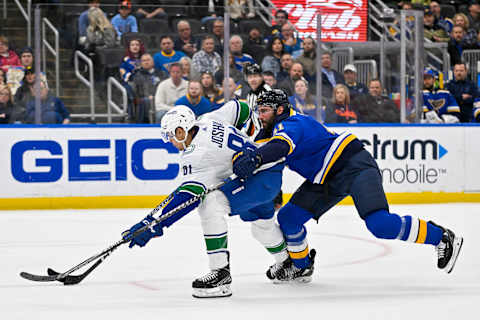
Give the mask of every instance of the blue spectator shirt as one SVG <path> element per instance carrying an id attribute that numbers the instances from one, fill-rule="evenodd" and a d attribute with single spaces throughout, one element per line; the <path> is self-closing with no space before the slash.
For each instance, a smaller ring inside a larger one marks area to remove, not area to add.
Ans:
<path id="1" fill-rule="evenodd" d="M 164 71 L 168 73 L 168 65 L 172 63 L 177 62 L 183 57 L 186 55 L 181 51 L 177 51 L 173 50 L 171 54 L 167 54 L 163 51 L 161 51 L 155 54 L 153 58 L 154 58 L 154 62 L 155 68 Z"/>
<path id="2" fill-rule="evenodd" d="M 188 94 L 180 98 L 175 102 L 175 106 L 180 105 L 184 105 L 188 107 L 195 113 L 196 117 L 198 117 L 204 114 L 212 111 L 212 106 L 209 100 L 202 96 L 200 98 L 196 103 L 192 100 Z"/>
<path id="3" fill-rule="evenodd" d="M 128 16 L 124 19 L 119 13 L 112 18 L 111 22 L 114 28 L 117 33 L 118 37 L 120 37 L 125 33 L 134 32 L 138 32 L 138 30 L 137 21 L 135 17 L 131 15 Z"/>

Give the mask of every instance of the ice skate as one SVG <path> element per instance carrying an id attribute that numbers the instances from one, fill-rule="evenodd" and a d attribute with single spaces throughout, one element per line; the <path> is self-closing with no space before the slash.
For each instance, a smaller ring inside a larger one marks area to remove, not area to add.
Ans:
<path id="1" fill-rule="evenodd" d="M 193 297 L 200 298 L 206 298 L 227 297 L 232 295 L 230 284 L 232 283 L 232 279 L 230 274 L 229 265 L 226 266 L 226 267 L 214 270 L 202 277 L 195 279 L 192 284 L 193 292 Z"/>
<path id="2" fill-rule="evenodd" d="M 270 268 L 267 272 L 267 277 L 272 280 L 276 283 L 282 283 L 289 282 L 293 281 L 301 283 L 306 283 L 311 282 L 312 277 L 314 270 L 314 262 L 316 254 L 316 249 L 311 249 L 309 253 L 310 263 L 308 267 L 300 269 L 296 267 L 293 263 L 293 261 L 289 258 L 282 263 L 280 267 L 277 266 L 277 264 L 270 267 Z M 273 271 L 277 271 L 274 274 Z M 274 276 L 274 279 L 270 278 Z"/>
<path id="3" fill-rule="evenodd" d="M 267 278 L 271 280 L 275 283 L 281 283 L 285 281 L 281 281 L 276 278 L 276 275 L 278 271 L 284 268 L 288 268 L 291 266 L 292 262 L 291 258 L 289 256 L 288 258 L 281 262 L 273 264 L 274 265 L 270 266 L 266 273 Z"/>
<path id="4" fill-rule="evenodd" d="M 453 269 L 463 244 L 463 238 L 455 235 L 453 231 L 442 227 L 430 221 L 433 224 L 443 230 L 443 234 L 441 242 L 436 246 L 436 250 L 438 257 L 438 262 L 437 264 L 438 268 L 443 270 L 447 273 L 450 273 Z"/>

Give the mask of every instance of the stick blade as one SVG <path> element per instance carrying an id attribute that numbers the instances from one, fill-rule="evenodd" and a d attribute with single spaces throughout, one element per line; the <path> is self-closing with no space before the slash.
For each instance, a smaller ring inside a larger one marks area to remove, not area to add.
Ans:
<path id="1" fill-rule="evenodd" d="M 79 283 L 84 279 L 86 275 L 82 274 L 83 275 L 74 276 L 76 275 L 69 275 L 63 278 L 57 278 L 56 280 L 63 283 L 65 285 L 74 285 Z M 50 268 L 49 269 L 48 267 L 47 272 L 50 276 L 54 276 L 57 277 L 61 274 Z"/>
<path id="2" fill-rule="evenodd" d="M 31 281 L 42 282 L 49 282 L 57 280 L 57 276 L 55 275 L 51 275 L 45 276 L 41 275 L 37 275 L 26 272 L 21 272 L 20 275 L 23 278 Z"/>

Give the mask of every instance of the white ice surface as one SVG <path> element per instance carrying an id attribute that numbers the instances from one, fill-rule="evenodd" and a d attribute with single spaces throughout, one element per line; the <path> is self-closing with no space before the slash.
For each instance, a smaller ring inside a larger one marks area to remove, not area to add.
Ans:
<path id="1" fill-rule="evenodd" d="M 209 270 L 198 216 L 195 212 L 167 230 L 162 238 L 154 239 L 144 248 L 128 249 L 127 245 L 120 248 L 78 286 L 64 286 L 59 283 L 34 283 L 19 277 L 21 270 L 44 275 L 48 266 L 63 272 L 120 239 L 120 233 L 145 216 L 149 210 L 76 210 L 54 211 L 0 211 L 0 320 L 73 319 L 243 319 L 290 319 L 294 320 L 307 319 L 400 319 L 404 320 L 423 319 L 479 319 L 480 291 L 480 206 L 475 204 L 438 205 L 392 206 L 391 211 L 415 216 L 447 226 L 466 239 L 455 269 L 448 275 L 436 268 L 436 255 L 433 247 L 394 241 L 377 240 L 369 233 L 353 207 L 343 206 L 335 208 L 321 219 L 318 225 L 312 220 L 308 225 L 310 246 L 317 249 L 316 269 L 312 283 L 305 285 L 273 285 L 267 279 L 264 273 L 273 260 L 251 236 L 249 224 L 241 222 L 237 217 L 229 218 L 233 297 L 217 299 L 196 299 L 191 297 L 191 281 Z"/>

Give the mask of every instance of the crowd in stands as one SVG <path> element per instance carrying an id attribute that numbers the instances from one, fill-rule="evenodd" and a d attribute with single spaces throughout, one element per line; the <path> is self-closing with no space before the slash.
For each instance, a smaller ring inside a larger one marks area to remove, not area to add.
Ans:
<path id="1" fill-rule="evenodd" d="M 400 122 L 398 102 L 391 99 L 379 79 L 371 79 L 366 83 L 359 83 L 357 69 L 354 64 L 347 64 L 341 71 L 332 68 L 332 53 L 324 50 L 320 57 L 322 75 L 317 75 L 316 41 L 312 37 L 298 38 L 285 10 L 275 12 L 275 24 L 268 29 L 255 15 L 252 0 L 229 1 L 233 30 L 229 42 L 229 79 L 224 79 L 224 21 L 218 8 L 206 15 L 198 17 L 196 23 L 187 18 L 171 20 L 166 9 L 153 5 L 151 1 L 122 0 L 117 3 L 116 14 L 109 16 L 102 8 L 102 0 L 88 0 L 88 8 L 78 17 L 78 39 L 77 48 L 89 54 L 98 68 L 98 56 L 104 49 L 125 47 L 125 56 L 118 64 L 115 73 L 127 91 L 129 120 L 138 123 L 158 123 L 169 109 L 180 104 L 189 106 L 197 116 L 215 109 L 225 101 L 224 91 L 227 87 L 231 98 L 243 99 L 252 105 L 255 97 L 263 90 L 280 87 L 288 94 L 290 103 L 297 112 L 319 117 L 328 122 L 350 123 L 381 122 Z M 467 78 L 468 67 L 461 59 L 463 50 L 480 48 L 480 2 L 472 1 L 466 6 L 467 12 L 457 12 L 451 17 L 442 16 L 441 1 L 401 1 L 396 9 L 424 9 L 424 28 L 426 41 L 447 42 L 455 77 L 443 89 L 437 74 L 429 69 L 425 70 L 424 99 L 429 102 L 424 105 L 425 121 L 442 122 L 455 122 L 450 115 L 462 122 L 475 121 L 475 115 L 480 115 L 480 95 L 477 85 Z M 32 49 L 26 48 L 19 52 L 20 56 L 8 48 L 8 39 L 0 36 L 0 73 L 2 120 L 11 123 L 33 121 L 32 102 L 35 98 Z M 61 100 L 49 93 L 47 79 L 43 73 L 39 91 L 45 123 L 69 123 L 69 114 Z M 146 20 L 172 24 L 172 30 L 158 30 L 152 38 L 140 32 Z M 247 30 L 240 31 L 239 22 L 256 18 Z M 321 102 L 316 99 L 316 80 L 322 83 Z M 391 36 L 398 36 L 398 29 L 391 27 Z M 208 1 L 196 1 L 200 5 L 208 6 Z M 202 26 L 202 31 L 193 29 Z"/>

